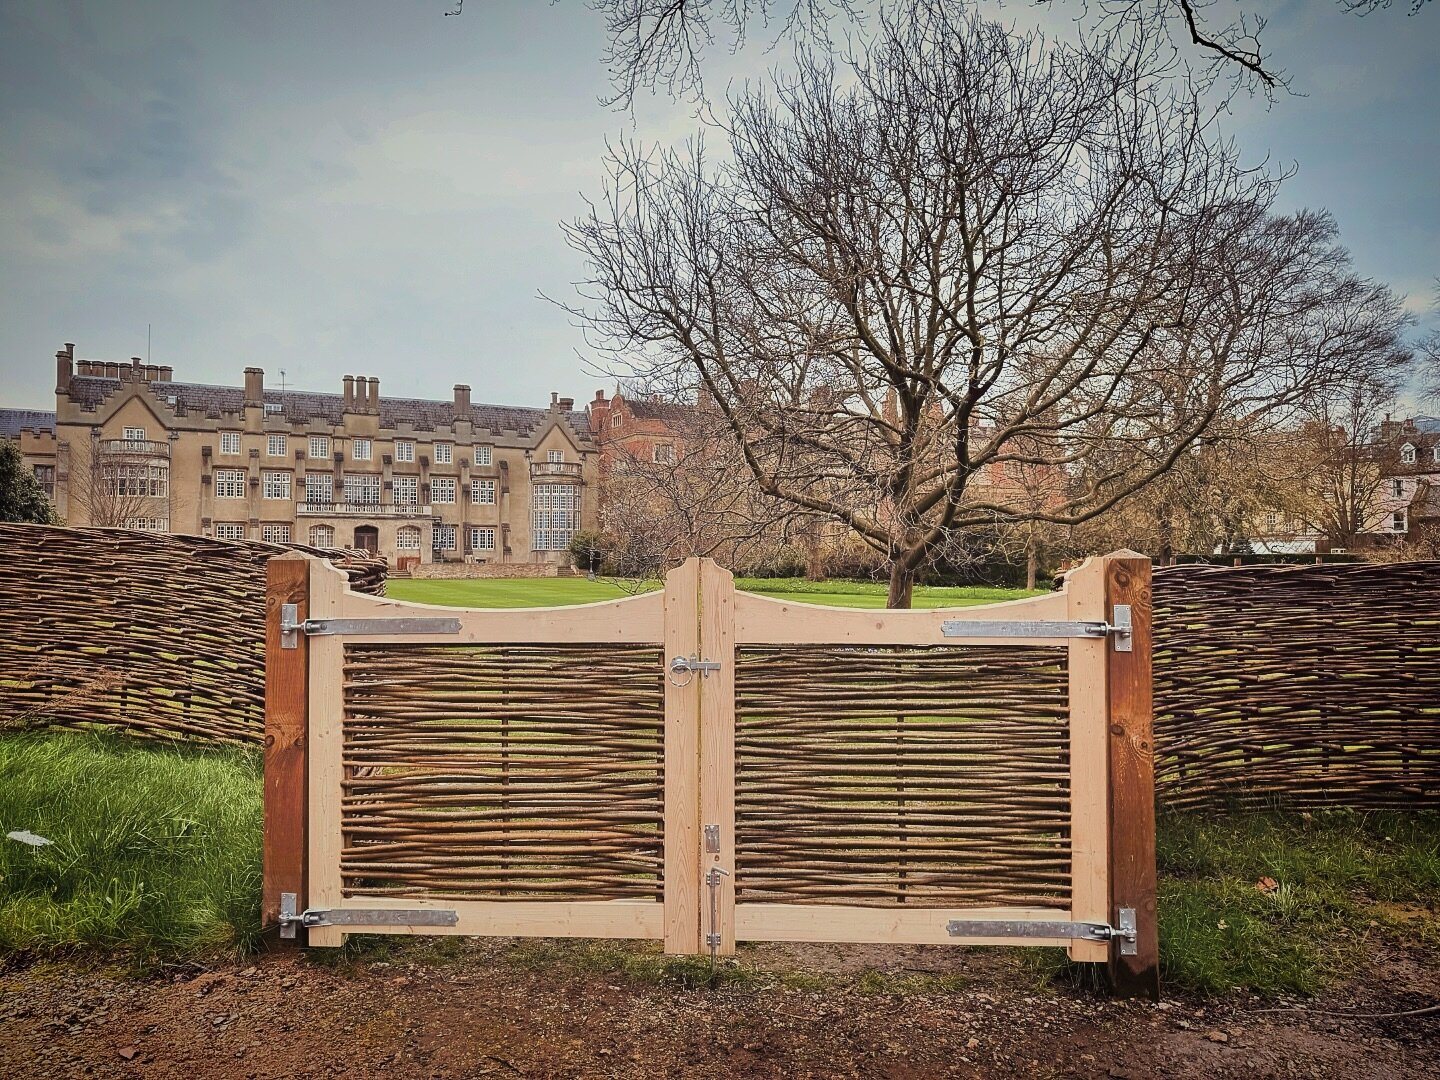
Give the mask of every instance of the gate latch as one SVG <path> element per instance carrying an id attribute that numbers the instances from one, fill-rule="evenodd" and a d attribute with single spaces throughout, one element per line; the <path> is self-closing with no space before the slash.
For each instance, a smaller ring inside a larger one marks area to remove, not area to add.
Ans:
<path id="1" fill-rule="evenodd" d="M 1118 909 L 1118 927 L 1103 923 L 1030 920 L 949 920 L 946 931 L 953 937 L 1018 938 L 1052 938 L 1103 942 L 1118 941 L 1120 956 L 1132 956 L 1137 954 L 1138 944 L 1136 909 L 1123 907 Z"/>
<path id="2" fill-rule="evenodd" d="M 298 604 L 282 604 L 280 614 L 281 648 L 294 650 L 297 646 L 297 634 L 302 633 L 308 636 L 369 636 L 455 634 L 461 633 L 461 621 L 457 618 L 424 618 L 420 617 L 335 619 L 298 619 Z"/>
<path id="3" fill-rule="evenodd" d="M 309 909 L 298 911 L 298 898 L 296 893 L 282 892 L 279 917 L 280 938 L 294 939 L 296 927 L 349 926 L 455 926 L 458 922 L 457 911 L 444 909 L 335 909 L 331 910 Z"/>
<path id="4" fill-rule="evenodd" d="M 675 675 L 700 673 L 705 678 L 712 672 L 717 672 L 721 670 L 721 663 L 717 661 L 705 661 L 695 657 L 674 656 L 669 663 L 669 671 Z"/>

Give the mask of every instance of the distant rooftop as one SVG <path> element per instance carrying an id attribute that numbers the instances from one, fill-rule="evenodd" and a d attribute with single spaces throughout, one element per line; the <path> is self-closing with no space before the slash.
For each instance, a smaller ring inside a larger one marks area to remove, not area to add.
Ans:
<path id="1" fill-rule="evenodd" d="M 203 416 L 240 412 L 244 405 L 244 388 L 156 380 L 146 385 L 157 399 Z M 342 395 L 303 391 L 283 391 L 264 389 L 264 402 L 293 423 L 319 420 L 331 425 L 342 424 L 344 403 Z M 431 430 L 454 423 L 454 402 L 380 396 L 379 410 L 381 426 L 392 427 L 406 421 L 419 430 Z M 511 430 L 524 437 L 544 424 L 549 414 L 547 409 L 471 404 L 469 413 L 476 428 L 499 432 Z M 70 399 L 87 407 L 97 406 L 123 385 L 119 379 L 94 376 L 74 376 L 69 383 Z M 571 410 L 562 414 L 580 437 L 590 437 L 588 413 Z"/>
<path id="2" fill-rule="evenodd" d="M 55 432 L 56 414 L 52 411 L 22 409 L 0 408 L 0 438 L 17 439 L 22 430 L 43 431 Z"/>

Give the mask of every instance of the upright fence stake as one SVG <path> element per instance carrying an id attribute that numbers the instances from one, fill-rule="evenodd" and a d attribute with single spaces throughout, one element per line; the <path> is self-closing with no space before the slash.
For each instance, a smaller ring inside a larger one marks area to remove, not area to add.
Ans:
<path id="1" fill-rule="evenodd" d="M 701 648 L 698 606 L 700 559 L 690 558 L 666 575 L 664 593 L 664 641 L 662 662 L 665 666 L 664 807 L 664 949 L 668 954 L 691 955 L 701 952 L 701 836 L 699 776 L 700 748 L 700 674 L 674 676 L 667 667 L 674 657 L 695 657 Z"/>
<path id="2" fill-rule="evenodd" d="M 715 924 L 710 926 L 708 906 L 703 936 L 716 935 L 715 950 L 717 955 L 733 955 L 736 948 L 734 918 L 736 878 L 735 815 L 735 668 L 734 587 L 732 574 L 708 558 L 699 564 L 700 644 L 702 659 L 720 663 L 720 668 L 699 678 L 700 712 L 700 810 L 702 827 L 714 826 L 713 838 L 705 838 L 701 882 L 707 904 L 713 879 Z"/>
<path id="3" fill-rule="evenodd" d="M 294 634 L 294 648 L 281 648 L 281 605 L 296 604 L 299 622 L 308 617 L 310 559 L 296 552 L 271 558 L 267 563 L 266 618 L 263 860 L 261 924 L 270 944 L 281 944 L 278 921 L 282 893 L 294 893 L 303 907 L 306 891 L 307 752 L 308 731 L 307 640 L 305 634 Z M 282 942 L 287 945 L 299 944 L 299 937 Z"/>
<path id="4" fill-rule="evenodd" d="M 1113 624 L 1115 604 L 1129 604 L 1132 612 L 1131 652 L 1108 647 L 1110 824 L 1110 923 L 1119 926 L 1119 909 L 1132 908 L 1136 911 L 1138 940 L 1134 955 L 1124 955 L 1116 942 L 1107 967 L 1111 989 L 1120 996 L 1159 998 L 1159 965 L 1156 890 L 1153 715 L 1152 693 L 1151 566 L 1148 558 L 1126 550 L 1106 557 L 1106 617 Z"/>

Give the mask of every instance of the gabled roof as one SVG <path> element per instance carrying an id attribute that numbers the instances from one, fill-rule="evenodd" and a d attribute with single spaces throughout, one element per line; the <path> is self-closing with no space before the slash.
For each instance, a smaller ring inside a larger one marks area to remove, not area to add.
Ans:
<path id="1" fill-rule="evenodd" d="M 17 439 L 23 430 L 54 432 L 56 424 L 56 414 L 52 411 L 21 409 L 0 408 L 0 438 Z"/>
<path id="2" fill-rule="evenodd" d="M 147 385 L 155 398 L 204 416 L 239 413 L 244 407 L 244 388 L 173 382 L 155 382 Z M 280 414 L 293 423 L 317 420 L 336 427 L 343 422 L 343 395 L 300 391 L 265 390 L 265 404 L 281 406 Z M 380 426 L 392 428 L 405 421 L 419 430 L 430 430 L 454 424 L 454 402 L 385 397 L 380 400 Z M 547 422 L 550 414 L 546 409 L 474 404 L 470 411 L 475 428 L 497 432 L 512 430 L 521 436 L 529 436 Z M 90 376 L 71 378 L 70 399 L 88 407 L 97 406 L 123 385 L 118 379 Z M 590 438 L 588 413 L 574 410 L 561 414 L 581 439 Z"/>

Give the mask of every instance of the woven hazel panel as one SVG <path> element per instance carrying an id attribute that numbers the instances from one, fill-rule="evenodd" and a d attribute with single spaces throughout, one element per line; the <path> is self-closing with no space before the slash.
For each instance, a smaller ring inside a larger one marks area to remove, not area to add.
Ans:
<path id="1" fill-rule="evenodd" d="M 1216 567 L 1187 566 L 1156 569 L 1153 580 L 1157 795 L 1172 810 L 1227 805 L 1414 807 L 1440 801 L 1440 562 L 1377 565 Z"/>
<path id="2" fill-rule="evenodd" d="M 1067 680 L 1063 647 L 832 648 L 806 646 L 742 647 L 737 668 L 736 888 L 738 901 L 871 905 L 1068 904 L 1070 872 Z"/>
<path id="3" fill-rule="evenodd" d="M 363 554 L 120 530 L 0 524 L 0 728 L 110 726 L 138 736 L 195 738 L 230 743 L 261 743 L 264 724 L 265 563 L 273 556 L 293 549 L 323 554 L 347 570 L 357 591 L 383 593 L 386 564 Z"/>
<path id="4" fill-rule="evenodd" d="M 435 895 L 465 899 L 536 898 L 590 900 L 660 897 L 662 864 L 664 688 L 662 654 L 655 645 L 556 645 L 534 646 L 346 646 L 342 878 L 346 895 Z"/>

